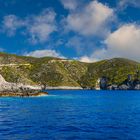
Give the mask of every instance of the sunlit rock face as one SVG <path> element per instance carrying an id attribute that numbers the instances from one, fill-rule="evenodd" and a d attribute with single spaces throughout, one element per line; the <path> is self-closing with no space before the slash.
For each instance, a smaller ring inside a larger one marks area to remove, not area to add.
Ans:
<path id="1" fill-rule="evenodd" d="M 128 90 L 129 88 L 130 87 L 124 84 L 120 86 L 119 85 L 119 90 Z"/>
<path id="2" fill-rule="evenodd" d="M 17 83 L 11 83 L 7 82 L 0 74 L 0 92 L 4 94 L 9 96 L 9 94 L 13 95 L 14 96 L 25 96 L 23 95 L 28 96 L 34 96 L 34 93 L 37 97 L 37 95 L 39 96 L 40 94 L 39 93 L 41 89 L 41 87 L 37 86 L 24 85 L 20 83 L 16 84 Z"/>
<path id="3" fill-rule="evenodd" d="M 2 76 L 1 74 L 0 76 L 0 91 L 10 90 L 12 87 L 13 85 L 14 87 L 13 83 L 10 83 L 6 82 L 6 81 Z"/>
<path id="4" fill-rule="evenodd" d="M 135 90 L 140 90 L 140 84 L 138 84 L 135 86 Z"/>
<path id="5" fill-rule="evenodd" d="M 3 77 L 2 76 L 1 74 L 0 76 L 0 84 L 7 83 Z"/>

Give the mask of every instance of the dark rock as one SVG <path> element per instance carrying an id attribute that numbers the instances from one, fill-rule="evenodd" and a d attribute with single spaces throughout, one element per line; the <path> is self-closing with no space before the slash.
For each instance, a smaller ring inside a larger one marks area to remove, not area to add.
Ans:
<path id="1" fill-rule="evenodd" d="M 129 90 L 130 88 L 130 87 L 124 84 L 122 85 L 121 85 L 117 88 L 120 90 Z"/>

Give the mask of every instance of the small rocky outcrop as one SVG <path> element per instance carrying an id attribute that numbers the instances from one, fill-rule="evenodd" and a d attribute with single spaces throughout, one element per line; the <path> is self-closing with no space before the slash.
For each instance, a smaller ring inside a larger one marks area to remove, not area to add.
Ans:
<path id="1" fill-rule="evenodd" d="M 130 87 L 124 84 L 121 85 L 117 88 L 120 90 L 129 90 L 130 88 Z"/>
<path id="2" fill-rule="evenodd" d="M 114 85 L 110 85 L 106 88 L 109 90 L 117 90 L 118 89 L 118 85 L 112 84 Z"/>
<path id="3" fill-rule="evenodd" d="M 10 97 L 8 96 L 12 97 L 15 96 L 22 97 L 37 96 L 47 95 L 49 93 L 45 92 L 42 92 L 41 87 L 37 86 L 24 85 L 19 83 L 19 84 L 14 83 L 10 83 L 6 81 L 5 80 L 0 74 L 0 97 L 4 97 L 2 96 L 8 97 L 6 96 Z"/>
<path id="4" fill-rule="evenodd" d="M 28 94 L 23 93 L 19 93 L 9 92 L 1 92 L 0 95 L 0 97 L 31 97 L 44 96 L 49 94 L 46 92 L 30 93 L 26 93 Z"/>
<path id="5" fill-rule="evenodd" d="M 134 89 L 136 90 L 140 90 L 140 84 L 137 84 Z"/>

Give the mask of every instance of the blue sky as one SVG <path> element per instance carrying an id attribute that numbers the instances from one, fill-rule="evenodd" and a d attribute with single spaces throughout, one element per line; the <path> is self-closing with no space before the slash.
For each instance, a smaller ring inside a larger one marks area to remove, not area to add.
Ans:
<path id="1" fill-rule="evenodd" d="M 33 56 L 38 57 L 51 56 L 72 59 L 77 59 L 81 61 L 87 62 L 91 62 L 115 57 L 123 57 L 139 61 L 140 51 L 140 3 L 136 0 L 68 0 L 23 0 L 25 1 L 17 0 L 0 0 L 0 51 L 22 55 Z"/>

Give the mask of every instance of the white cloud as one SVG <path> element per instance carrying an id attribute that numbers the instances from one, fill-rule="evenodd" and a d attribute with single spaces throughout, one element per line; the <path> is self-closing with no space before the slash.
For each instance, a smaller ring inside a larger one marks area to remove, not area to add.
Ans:
<path id="1" fill-rule="evenodd" d="M 15 34 L 17 30 L 18 29 L 25 25 L 25 22 L 21 20 L 17 17 L 14 15 L 7 15 L 9 16 L 5 16 L 3 20 L 3 28 L 2 26 L 3 30 L 4 31 L 10 36 L 16 35 Z"/>
<path id="2" fill-rule="evenodd" d="M 38 58 L 42 57 L 48 57 L 46 56 L 51 57 L 64 58 L 66 58 L 64 56 L 54 50 L 49 50 L 46 49 L 42 50 L 37 50 L 27 53 L 23 54 L 26 56 L 40 57 Z"/>
<path id="3" fill-rule="evenodd" d="M 87 56 L 83 56 L 78 59 L 79 61 L 89 63 L 98 61 L 95 59 L 93 59 Z"/>
<path id="4" fill-rule="evenodd" d="M 140 26 L 133 24 L 127 24 L 122 26 L 118 29 L 109 35 L 106 39 L 104 43 L 106 44 L 106 48 L 105 49 L 103 48 L 96 51 L 91 54 L 88 58 L 90 61 L 99 60 L 111 58 L 119 57 L 131 59 L 135 60 L 140 61 Z"/>
<path id="5" fill-rule="evenodd" d="M 3 28 L 6 33 L 8 33 L 8 35 L 14 35 L 18 29 L 19 29 L 23 28 L 25 33 L 25 34 L 29 36 L 29 39 L 33 44 L 38 43 L 42 43 L 46 42 L 51 34 L 57 30 L 57 28 L 55 22 L 56 13 L 52 10 L 48 9 L 46 9 L 38 15 L 31 15 L 27 17 L 23 18 L 25 19 L 20 19 L 20 18 L 14 15 L 9 15 L 4 17 L 3 24 Z"/>
<path id="6" fill-rule="evenodd" d="M 36 43 L 40 42 L 43 43 L 48 40 L 50 34 L 57 30 L 57 28 L 55 24 L 55 19 L 56 15 L 54 11 L 50 10 L 46 9 L 48 10 L 43 11 L 43 12 L 36 16 L 34 16 L 27 18 L 28 23 L 27 28 L 27 30 L 30 36 L 30 39 L 32 43 Z"/>
<path id="7" fill-rule="evenodd" d="M 66 28 L 68 29 L 76 32 L 83 35 L 103 35 L 108 33 L 109 31 L 107 27 L 108 22 L 112 19 L 113 13 L 113 9 L 109 8 L 108 6 L 104 5 L 103 4 L 96 1 L 92 1 L 85 6 L 80 8 L 80 10 L 75 10 L 69 14 L 66 20 L 67 24 Z"/>
<path id="8" fill-rule="evenodd" d="M 109 52 L 114 54 L 116 56 L 125 57 L 135 59 L 140 59 L 139 57 L 140 55 L 140 26 L 133 24 L 127 24 L 129 25 L 124 25 L 118 29 L 118 30 L 114 32 L 109 35 L 105 42 L 108 47 Z"/>
<path id="9" fill-rule="evenodd" d="M 100 61 L 100 60 L 108 58 L 106 49 L 100 49 L 95 51 L 89 56 L 83 56 L 79 58 L 79 61 L 84 62 L 89 62 L 87 63 L 93 62 Z"/>
<path id="10" fill-rule="evenodd" d="M 63 5 L 65 9 L 73 10 L 77 8 L 78 4 L 77 0 L 60 0 Z"/>
<path id="11" fill-rule="evenodd" d="M 120 7 L 124 8 L 130 5 L 131 6 L 136 7 L 140 7 L 140 1 L 138 0 L 120 0 L 119 5 Z"/>

